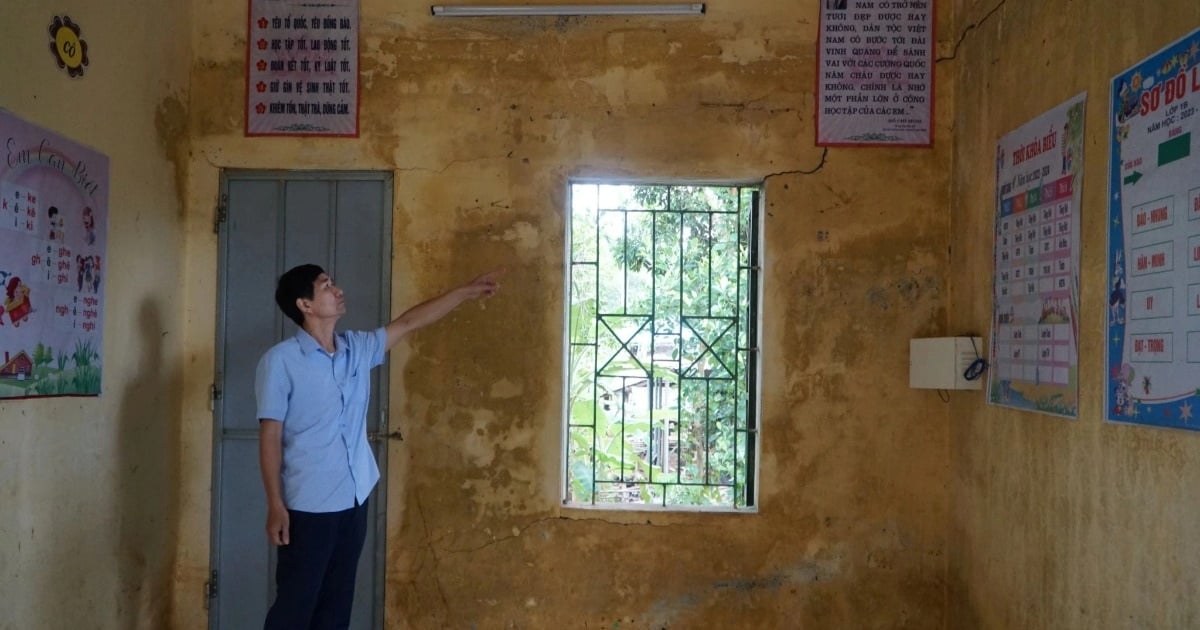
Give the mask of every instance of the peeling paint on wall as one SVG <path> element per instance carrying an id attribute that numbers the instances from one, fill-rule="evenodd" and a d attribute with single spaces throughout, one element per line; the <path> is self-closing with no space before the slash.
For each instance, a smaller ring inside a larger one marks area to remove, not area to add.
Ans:
<path id="1" fill-rule="evenodd" d="M 917 627 L 941 627 L 944 614 L 948 441 L 942 403 L 906 386 L 908 338 L 944 328 L 950 144 L 928 149 L 818 150 L 812 143 L 816 7 L 775 0 L 749 0 L 734 7 L 712 7 L 702 20 L 626 18 L 435 20 L 421 7 L 362 6 L 362 137 L 347 141 L 243 138 L 240 107 L 244 6 L 218 2 L 195 14 L 195 48 L 186 113 L 191 118 L 188 213 L 211 213 L 219 168 L 386 169 L 395 174 L 393 305 L 410 304 L 492 267 L 508 267 L 500 295 L 415 334 L 392 357 L 389 427 L 406 437 L 389 448 L 386 611 L 390 627 L 403 628 L 895 627 L 898 618 Z M 761 503 L 755 514 L 615 513 L 566 510 L 561 506 L 563 274 L 567 182 L 571 176 L 765 182 Z M 212 374 L 211 351 L 199 342 L 214 324 L 203 278 L 186 307 L 198 344 L 186 381 L 195 390 Z M 180 594 L 201 589 L 206 545 L 184 540 Z M 198 227 L 189 233 L 187 266 L 201 271 L 215 265 L 215 242 Z M 192 477 L 203 477 L 205 434 L 188 432 Z M 178 616 L 187 627 L 203 625 L 203 610 L 180 596 Z M 948 138 L 951 100 L 939 94 L 939 138 Z M 207 523 L 207 506 L 188 505 L 184 522 Z M 202 410 L 186 409 L 185 427 L 211 422 Z"/>

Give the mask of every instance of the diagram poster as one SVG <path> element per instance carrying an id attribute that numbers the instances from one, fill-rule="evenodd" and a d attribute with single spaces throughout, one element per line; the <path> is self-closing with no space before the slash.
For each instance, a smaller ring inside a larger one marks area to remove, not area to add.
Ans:
<path id="1" fill-rule="evenodd" d="M 816 145 L 824 146 L 932 146 L 934 56 L 935 28 L 933 0 L 821 0 L 816 97 Z"/>
<path id="2" fill-rule="evenodd" d="M 358 0 L 250 0 L 247 47 L 246 135 L 252 135 L 358 136 L 358 49 L 359 17 Z"/>
<path id="3" fill-rule="evenodd" d="M 1111 90 L 1108 259 L 1106 363 L 1106 412 L 1108 420 L 1194 430 L 1200 429 L 1200 270 L 1200 72 L 1200 33 L 1199 29 L 1113 78 Z"/>
<path id="4" fill-rule="evenodd" d="M 1000 139 L 997 148 L 997 206 L 994 247 L 993 314 L 988 394 L 992 404 L 1074 418 L 1078 413 L 1079 245 L 1083 158 L 1083 126 L 1086 95 L 1082 93 Z"/>
<path id="5" fill-rule="evenodd" d="M 105 275 L 109 180 L 108 157 L 25 121 L 0 109 L 0 260 L 0 398 L 98 395 L 101 389 Z"/>

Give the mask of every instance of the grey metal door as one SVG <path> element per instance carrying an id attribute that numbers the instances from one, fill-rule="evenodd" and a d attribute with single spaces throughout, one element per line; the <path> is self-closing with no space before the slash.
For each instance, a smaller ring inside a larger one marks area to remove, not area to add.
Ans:
<path id="1" fill-rule="evenodd" d="M 338 329 L 372 329 L 387 321 L 389 313 L 392 182 L 389 173 L 227 171 L 222 174 L 219 218 L 219 281 L 216 371 L 213 394 L 214 432 L 211 581 L 209 586 L 210 628 L 224 630 L 260 629 L 274 594 L 275 548 L 265 540 L 266 509 L 258 463 L 258 431 L 253 378 L 258 359 L 271 345 L 295 333 L 295 326 L 274 304 L 273 294 L 277 277 L 293 265 L 311 262 L 323 266 L 346 293 L 347 311 Z M 351 629 L 382 628 L 385 543 L 386 449 L 381 437 L 386 433 L 386 365 L 374 370 L 368 424 L 382 479 L 369 501 L 370 517 L 366 541 L 359 567 Z"/>

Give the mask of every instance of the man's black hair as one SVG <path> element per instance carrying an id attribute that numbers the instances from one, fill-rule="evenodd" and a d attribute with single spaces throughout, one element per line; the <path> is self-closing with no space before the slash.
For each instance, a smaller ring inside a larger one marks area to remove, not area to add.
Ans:
<path id="1" fill-rule="evenodd" d="M 313 264 L 304 264 L 292 268 L 286 272 L 279 278 L 275 294 L 275 300 L 282 312 L 299 326 L 303 326 L 304 318 L 296 303 L 297 299 L 312 299 L 315 280 L 325 272 L 320 266 Z"/>

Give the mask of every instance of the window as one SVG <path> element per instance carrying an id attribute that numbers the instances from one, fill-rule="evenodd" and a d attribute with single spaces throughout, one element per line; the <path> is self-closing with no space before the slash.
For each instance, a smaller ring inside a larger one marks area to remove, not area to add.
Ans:
<path id="1" fill-rule="evenodd" d="M 582 507 L 742 510 L 755 507 L 758 435 L 759 186 L 657 185 L 573 182 L 570 187 L 569 272 L 566 353 L 564 505 Z"/>

